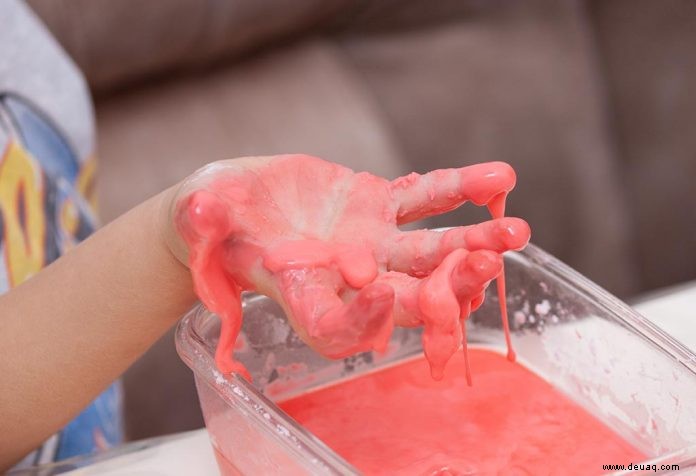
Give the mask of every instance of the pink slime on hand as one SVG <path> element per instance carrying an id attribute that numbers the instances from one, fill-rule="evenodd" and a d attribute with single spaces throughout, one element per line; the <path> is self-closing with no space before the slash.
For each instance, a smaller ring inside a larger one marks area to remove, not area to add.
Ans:
<path id="1" fill-rule="evenodd" d="M 208 309 L 221 317 L 221 333 L 216 355 L 217 364 L 222 373 L 239 372 L 250 378 L 244 367 L 233 359 L 232 352 L 241 327 L 241 291 L 252 290 L 269 296 L 281 304 L 295 330 L 306 343 L 326 357 L 341 358 L 358 352 L 384 349 L 394 326 L 424 326 L 423 345 L 434 378 L 440 378 L 445 365 L 465 338 L 464 319 L 483 302 L 485 289 L 502 271 L 502 252 L 525 247 L 531 234 L 527 223 L 518 218 L 502 218 L 506 194 L 515 186 L 515 173 L 509 165 L 497 161 L 456 169 L 437 170 L 424 175 L 413 174 L 390 181 L 302 154 L 218 162 L 201 171 L 185 187 L 183 198 L 176 203 L 175 223 L 189 250 L 189 262 L 197 294 Z M 444 231 L 401 231 L 397 226 L 451 210 L 468 201 L 489 207 L 495 219 L 479 224 Z"/>

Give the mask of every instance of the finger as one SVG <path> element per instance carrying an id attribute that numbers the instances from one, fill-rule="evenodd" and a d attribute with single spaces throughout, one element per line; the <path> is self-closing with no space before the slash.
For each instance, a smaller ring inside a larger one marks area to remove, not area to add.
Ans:
<path id="1" fill-rule="evenodd" d="M 228 276 L 224 268 L 225 259 L 222 241 L 231 231 L 231 220 L 227 213 L 228 209 L 219 196 L 211 192 L 200 190 L 190 194 L 177 204 L 175 220 L 179 232 L 189 249 L 189 265 L 196 294 L 205 306 L 219 317 L 221 322 L 220 336 L 216 350 L 215 359 L 218 369 L 223 373 L 239 372 L 250 380 L 250 375 L 241 363 L 234 360 L 233 349 L 241 328 L 241 287 Z"/>
<path id="2" fill-rule="evenodd" d="M 241 289 L 226 273 L 223 266 L 222 248 L 218 245 L 205 244 L 191 249 L 190 260 L 190 268 L 196 293 L 206 308 L 218 316 L 221 324 L 220 335 L 215 354 L 216 365 L 223 374 L 238 372 L 251 381 L 250 375 L 243 365 L 235 360 L 233 354 L 236 341 L 240 331 L 242 322 Z"/>
<path id="3" fill-rule="evenodd" d="M 423 175 L 414 173 L 397 179 L 391 182 L 391 189 L 395 199 L 399 206 L 397 214 L 397 224 L 407 223 L 430 216 L 440 214 L 455 209 L 469 200 L 478 206 L 488 204 L 496 198 L 503 197 L 515 186 L 516 176 L 511 166 L 503 162 L 489 162 L 456 169 L 446 169 L 436 170 Z"/>
<path id="4" fill-rule="evenodd" d="M 222 197 L 215 193 L 207 190 L 197 190 L 184 197 L 177 205 L 175 220 L 179 232 L 190 247 L 195 243 L 203 241 L 210 242 L 221 241 L 232 232 L 233 220 L 228 214 L 233 207 L 227 205 Z"/>
<path id="5" fill-rule="evenodd" d="M 457 260 L 463 258 L 461 256 L 451 258 L 451 263 L 444 263 L 439 269 L 443 279 L 436 279 L 437 282 L 429 283 L 436 273 L 425 279 L 420 279 L 397 272 L 389 272 L 380 276 L 376 281 L 390 285 L 394 290 L 395 296 L 393 317 L 395 324 L 402 327 L 424 326 L 422 338 L 424 352 L 430 365 L 432 377 L 438 381 L 442 378 L 445 365 L 458 348 L 462 338 L 462 328 L 460 320 L 460 306 L 457 298 L 452 289 L 451 282 L 448 277 L 453 270 Z M 456 254 L 467 254 L 466 250 L 458 250 Z"/>
<path id="6" fill-rule="evenodd" d="M 502 257 L 496 253 L 486 250 L 471 252 L 459 249 L 449 254 L 424 282 L 419 291 L 418 302 L 424 321 L 423 348 L 430 364 L 432 377 L 441 380 L 446 363 L 458 349 L 463 337 L 462 327 L 472 308 L 472 301 L 477 300 L 493 278 L 499 274 L 502 268 Z"/>
<path id="7" fill-rule="evenodd" d="M 424 323 L 424 331 L 422 337 L 423 349 L 429 363 L 432 377 L 437 380 L 442 379 L 445 365 L 460 346 L 462 335 L 462 308 L 453 288 L 452 277 L 453 272 L 469 253 L 465 250 L 459 249 L 449 254 L 424 282 L 419 290 L 418 304 Z"/>
<path id="8" fill-rule="evenodd" d="M 478 309 L 483 302 L 485 291 L 491 280 L 498 276 L 502 268 L 502 257 L 495 252 L 483 250 L 464 254 L 456 265 L 452 268 L 449 282 L 445 284 L 452 290 L 460 306 L 464 303 L 470 302 L 470 312 Z M 419 294 L 423 285 L 428 282 L 428 278 L 421 279 L 399 272 L 391 272 L 380 275 L 376 282 L 389 285 L 394 291 L 395 296 L 393 317 L 396 325 L 403 327 L 414 327 L 424 324 L 423 316 L 419 306 Z"/>
<path id="9" fill-rule="evenodd" d="M 481 305 L 486 288 L 502 269 L 502 257 L 493 251 L 483 250 L 470 252 L 459 248 L 446 257 L 428 278 L 420 279 L 399 272 L 386 272 L 375 281 L 389 285 L 394 291 L 394 310 L 393 315 L 395 324 L 404 327 L 424 326 L 423 347 L 431 366 L 431 372 L 434 378 L 441 378 L 444 367 L 447 362 L 460 346 L 463 336 L 462 320 Z"/>
<path id="10" fill-rule="evenodd" d="M 487 250 L 478 250 L 469 253 L 456 265 L 451 275 L 451 283 L 453 291 L 460 301 L 468 301 L 471 307 L 480 306 L 483 294 L 489 283 L 499 275 L 503 267 L 503 259 L 501 255 L 493 251 Z"/>
<path id="11" fill-rule="evenodd" d="M 524 248 L 530 239 L 530 227 L 523 219 L 507 217 L 488 221 L 475 225 L 454 228 L 446 231 L 422 230 L 403 232 L 397 235 L 393 244 L 389 248 L 388 269 L 405 273 L 415 276 L 424 276 L 428 274 L 440 264 L 444 258 L 456 249 L 465 249 L 470 251 L 483 250 L 488 250 L 500 253 L 510 250 L 518 250 Z"/>
<path id="12" fill-rule="evenodd" d="M 360 352 L 371 350 L 383 350 L 386 346 L 393 327 L 392 310 L 394 302 L 394 292 L 388 285 L 377 283 L 370 284 L 351 295 L 345 303 L 337 294 L 342 279 L 338 273 L 325 270 L 289 270 L 280 274 L 280 284 L 281 296 L 296 330 L 309 345 L 321 354 L 331 358 L 340 358 Z"/>
<path id="13" fill-rule="evenodd" d="M 327 336 L 327 351 L 325 355 L 334 358 L 342 358 L 357 353 L 371 350 L 384 351 L 387 345 L 393 329 L 393 322 L 392 313 L 394 301 L 394 290 L 385 284 L 373 283 L 362 288 L 350 302 L 338 308 L 328 312 L 320 318 L 315 328 L 317 339 Z"/>

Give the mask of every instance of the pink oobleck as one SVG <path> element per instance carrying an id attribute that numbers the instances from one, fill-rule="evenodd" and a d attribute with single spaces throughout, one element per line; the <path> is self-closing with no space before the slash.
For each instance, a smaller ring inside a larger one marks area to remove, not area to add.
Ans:
<path id="1" fill-rule="evenodd" d="M 207 308 L 221 317 L 221 334 L 215 358 L 220 371 L 247 374 L 243 366 L 233 359 L 233 349 L 242 324 L 240 292 L 251 290 L 270 296 L 281 304 L 295 330 L 306 343 L 325 356 L 338 359 L 358 352 L 384 349 L 394 326 L 424 326 L 423 345 L 434 379 L 442 378 L 444 366 L 466 339 L 464 321 L 482 303 L 487 285 L 498 276 L 501 311 L 505 312 L 502 252 L 524 248 L 530 237 L 529 225 L 519 218 L 504 218 L 505 198 L 516 183 L 513 168 L 499 161 L 455 169 L 437 170 L 423 175 L 413 174 L 391 181 L 302 154 L 253 159 L 237 159 L 201 172 L 177 204 L 175 223 L 189 250 L 189 261 L 197 294 Z M 398 226 L 451 210 L 467 202 L 488 206 L 494 220 L 444 231 L 401 231 Z M 509 358 L 514 360 L 505 313 L 504 319 Z"/>

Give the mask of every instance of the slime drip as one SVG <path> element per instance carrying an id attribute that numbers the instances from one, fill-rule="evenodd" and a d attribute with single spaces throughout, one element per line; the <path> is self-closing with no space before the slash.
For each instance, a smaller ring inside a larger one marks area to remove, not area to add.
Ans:
<path id="1" fill-rule="evenodd" d="M 516 355 L 512 346 L 507 308 L 505 279 L 504 264 L 503 264 L 499 275 L 496 280 L 497 290 L 500 308 L 502 322 L 507 348 L 507 359 L 513 362 L 516 360 Z M 503 193 L 493 199 L 488 205 L 489 210 L 493 218 L 501 218 L 505 215 L 506 198 L 506 194 Z M 463 344 L 466 346 L 466 342 Z"/>
<path id="2" fill-rule="evenodd" d="M 296 155 L 257 159 L 235 159 L 226 167 L 217 165 L 201 172 L 203 185 L 185 196 L 177 205 L 175 223 L 189 250 L 189 263 L 199 299 L 222 320 L 215 362 L 222 373 L 238 372 L 250 378 L 244 367 L 233 359 L 233 349 L 242 324 L 240 292 L 251 290 L 266 294 L 281 304 L 297 334 L 319 353 L 336 359 L 364 351 L 384 349 L 394 326 L 424 326 L 423 347 L 434 379 L 442 378 L 445 365 L 463 343 L 466 357 L 466 318 L 482 304 L 487 285 L 498 276 L 498 288 L 510 359 L 514 359 L 507 323 L 502 272 L 502 252 L 523 248 L 529 240 L 529 227 L 522 219 L 504 218 L 505 198 L 515 184 L 515 173 L 509 165 L 499 162 L 473 165 L 459 169 L 437 170 L 424 175 L 413 174 L 391 181 L 307 156 Z M 441 232 L 422 230 L 413 232 L 401 231 L 397 226 L 454 209 L 467 201 L 488 207 L 495 220 Z M 466 365 L 468 382 L 472 378 Z"/>
<path id="3" fill-rule="evenodd" d="M 507 361 L 505 357 L 489 350 L 474 348 L 468 353 L 476 372 L 476 386 L 469 388 L 463 375 L 465 365 L 463 354 L 458 354 L 450 361 L 443 380 L 435 381 L 429 377 L 426 362 L 420 358 L 302 395 L 280 403 L 282 409 L 366 475 L 528 475 L 551 474 L 576 475 L 601 474 L 603 464 L 627 464 L 645 460 L 643 454 L 586 411 L 553 388 L 550 384 L 523 366 Z"/>

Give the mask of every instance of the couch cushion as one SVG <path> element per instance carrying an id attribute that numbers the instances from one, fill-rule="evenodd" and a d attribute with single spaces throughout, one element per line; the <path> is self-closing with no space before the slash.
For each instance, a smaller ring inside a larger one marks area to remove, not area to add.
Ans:
<path id="1" fill-rule="evenodd" d="M 636 291 L 638 278 L 630 258 L 632 210 L 627 205 L 619 161 L 610 134 L 601 80 L 597 73 L 597 65 L 589 25 L 582 9 L 574 2 L 537 1 L 533 2 L 496 2 L 496 8 L 482 9 L 473 23 L 464 21 L 431 28 L 346 36 L 341 44 L 357 72 L 363 77 L 391 125 L 409 168 L 421 171 L 443 167 L 455 167 L 483 161 L 501 160 L 511 163 L 519 174 L 518 186 L 510 198 L 509 213 L 527 218 L 533 229 L 533 241 L 616 293 L 626 295 Z M 466 207 L 431 222 L 441 225 L 467 224 L 486 215 Z"/>
<path id="2" fill-rule="evenodd" d="M 81 68 L 95 91 L 109 90 L 154 75 L 196 65 L 206 64 L 224 57 L 236 57 L 256 50 L 276 40 L 293 38 L 321 25 L 322 20 L 334 14 L 348 0 L 294 0 L 290 2 L 280 2 L 272 0 L 234 0 L 209 2 L 196 0 L 27 0 Z"/>
<path id="3" fill-rule="evenodd" d="M 696 120 L 696 57 L 693 52 L 696 41 L 696 2 L 669 0 L 658 2 L 647 0 L 605 0 L 592 2 L 598 42 L 611 101 L 617 145 L 622 156 L 622 179 L 635 212 L 631 259 L 637 264 L 644 289 L 652 289 L 696 278 L 696 149 L 696 134 L 692 131 Z"/>

